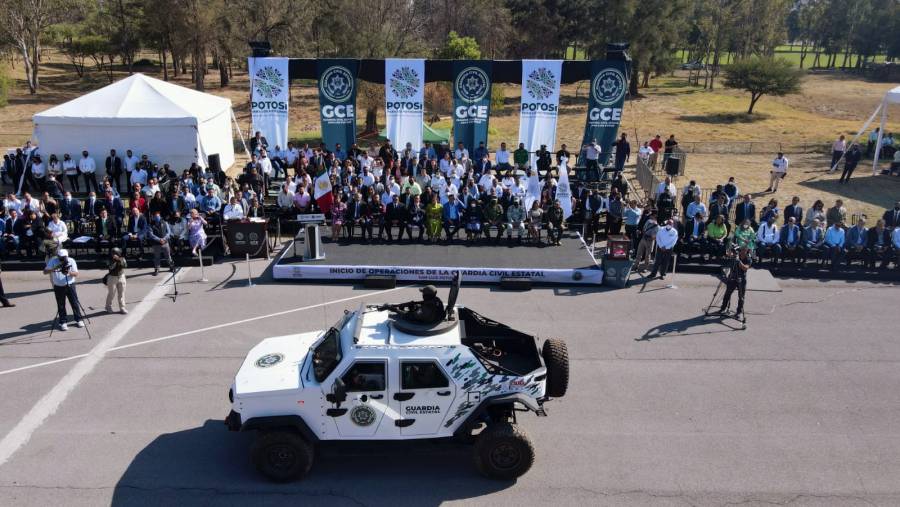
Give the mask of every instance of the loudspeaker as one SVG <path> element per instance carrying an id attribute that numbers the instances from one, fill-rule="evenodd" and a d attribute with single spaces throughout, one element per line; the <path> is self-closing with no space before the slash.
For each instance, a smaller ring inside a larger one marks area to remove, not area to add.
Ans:
<path id="1" fill-rule="evenodd" d="M 392 289 L 396 287 L 396 275 L 368 275 L 364 278 L 363 287 L 370 289 Z"/>
<path id="2" fill-rule="evenodd" d="M 222 170 L 221 164 L 220 157 L 218 153 L 214 154 L 209 154 L 207 160 L 209 170 L 214 173 L 218 172 Z"/>
<path id="3" fill-rule="evenodd" d="M 526 291 L 530 291 L 532 287 L 532 282 L 530 278 L 524 277 L 514 277 L 506 276 L 500 278 L 500 287 L 505 290 Z"/>

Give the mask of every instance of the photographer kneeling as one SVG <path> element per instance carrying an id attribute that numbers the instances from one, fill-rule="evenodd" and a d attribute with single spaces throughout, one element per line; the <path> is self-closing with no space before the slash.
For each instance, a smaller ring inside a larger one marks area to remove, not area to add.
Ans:
<path id="1" fill-rule="evenodd" d="M 77 263 L 73 259 L 69 258 L 67 250 L 61 249 L 57 251 L 57 256 L 49 260 L 43 272 L 50 275 L 58 310 L 57 314 L 59 327 L 63 331 L 67 330 L 66 298 L 68 298 L 75 320 L 75 325 L 82 329 L 84 325 L 75 287 L 75 279 L 78 275 Z"/>

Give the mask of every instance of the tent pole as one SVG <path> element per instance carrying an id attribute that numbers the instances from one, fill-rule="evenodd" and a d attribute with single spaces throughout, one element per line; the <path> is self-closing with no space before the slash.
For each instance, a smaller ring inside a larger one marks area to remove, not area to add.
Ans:
<path id="1" fill-rule="evenodd" d="M 235 115 L 232 108 L 231 110 L 231 115 L 233 123 L 239 134 L 240 139 L 246 155 L 250 159 L 250 153 L 245 141 L 243 134 L 240 128 Z"/>
<path id="2" fill-rule="evenodd" d="M 882 110 L 882 116 L 879 131 L 876 142 L 876 147 L 873 160 L 873 175 L 877 174 L 878 163 L 882 146 L 882 142 L 887 115 L 887 98 L 886 96 L 881 106 Z"/>

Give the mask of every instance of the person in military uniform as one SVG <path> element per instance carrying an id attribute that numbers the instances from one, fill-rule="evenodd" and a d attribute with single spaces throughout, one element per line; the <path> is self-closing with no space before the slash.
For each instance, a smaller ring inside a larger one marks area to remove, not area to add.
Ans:
<path id="1" fill-rule="evenodd" d="M 437 296 L 437 291 L 435 287 L 430 284 L 420 289 L 423 296 L 423 301 L 412 301 L 395 305 L 384 305 L 381 309 L 392 311 L 398 313 L 402 319 L 415 323 L 424 324 L 436 324 L 442 321 L 445 316 L 445 311 L 443 303 Z"/>
<path id="2" fill-rule="evenodd" d="M 556 199 L 548 210 L 548 231 L 549 241 L 551 245 L 559 246 L 563 231 L 564 213 L 561 207 L 560 201 Z"/>
<path id="3" fill-rule="evenodd" d="M 749 255 L 749 249 L 746 247 L 741 247 L 739 251 L 738 258 L 734 260 L 733 266 L 725 282 L 726 286 L 722 304 L 719 313 L 726 313 L 730 305 L 731 296 L 736 288 L 738 291 L 738 304 L 736 310 L 735 316 L 743 321 L 743 315 L 744 299 L 747 281 L 747 272 L 752 265 L 752 261 Z"/>

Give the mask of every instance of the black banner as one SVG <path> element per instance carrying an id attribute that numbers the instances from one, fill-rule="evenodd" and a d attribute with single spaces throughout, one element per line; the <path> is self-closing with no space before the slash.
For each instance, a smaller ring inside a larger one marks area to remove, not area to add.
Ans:
<path id="1" fill-rule="evenodd" d="M 359 60 L 351 59 L 320 59 L 316 61 L 320 110 L 322 139 L 328 149 L 332 151 L 339 142 L 345 152 L 356 140 L 356 89 Z"/>

